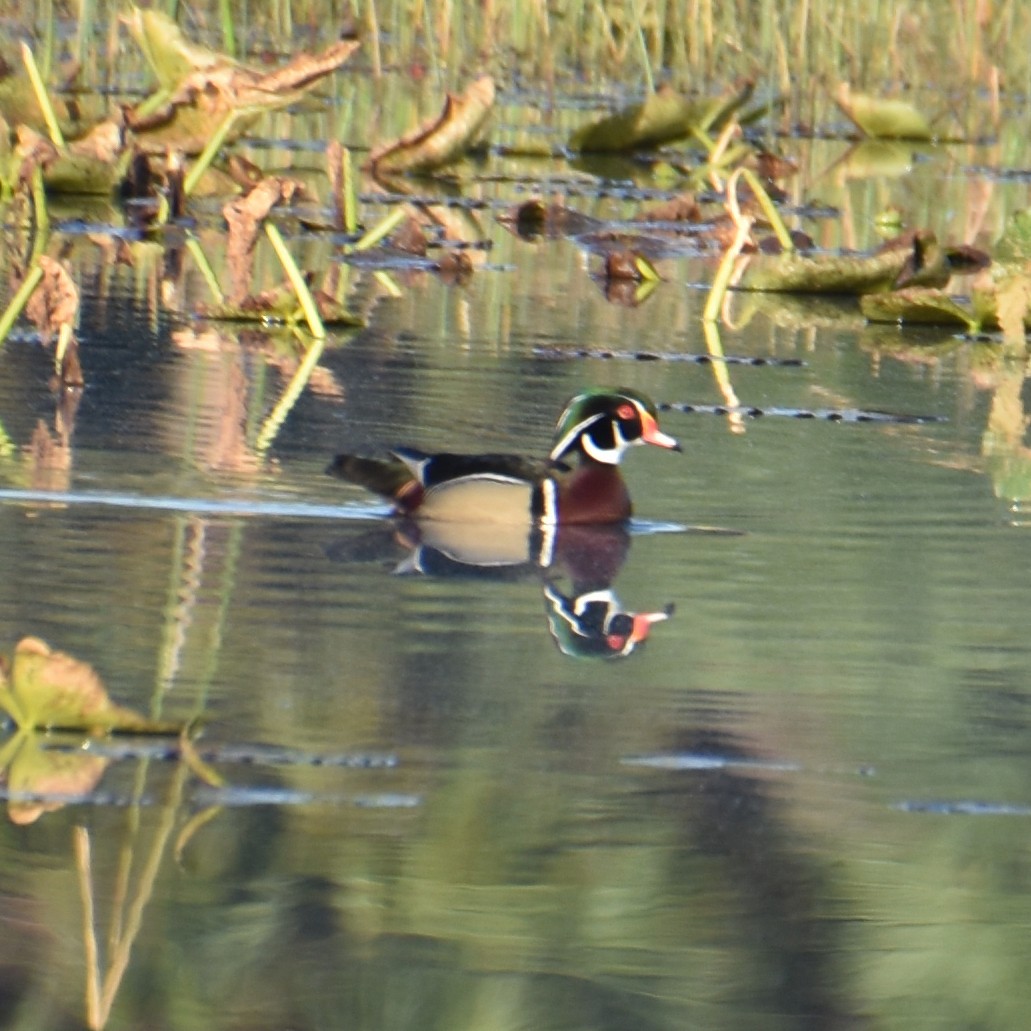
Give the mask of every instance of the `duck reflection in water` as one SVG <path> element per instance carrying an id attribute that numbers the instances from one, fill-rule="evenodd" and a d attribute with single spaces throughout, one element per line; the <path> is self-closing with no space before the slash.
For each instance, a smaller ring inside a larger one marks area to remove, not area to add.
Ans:
<path id="1" fill-rule="evenodd" d="M 635 446 L 648 445 L 679 452 L 680 444 L 659 428 L 657 407 L 648 397 L 631 388 L 590 388 L 570 399 L 557 420 L 550 452 L 544 460 L 506 453 L 466 454 L 447 452 L 429 453 L 409 447 L 394 448 L 387 458 L 370 458 L 348 453 L 337 454 L 326 472 L 373 491 L 390 501 L 399 523 L 398 538 L 411 552 L 397 571 L 443 574 L 521 575 L 531 570 L 543 579 L 549 626 L 562 652 L 572 655 L 625 656 L 646 639 L 653 623 L 669 617 L 670 611 L 640 613 L 624 612 L 611 586 L 629 548 L 630 495 L 619 469 L 624 455 Z M 555 582 L 566 574 L 573 586 L 564 594 Z"/>
<path id="2" fill-rule="evenodd" d="M 673 615 L 672 604 L 655 611 L 627 611 L 612 587 L 630 551 L 632 536 L 627 524 L 577 525 L 552 527 L 440 522 L 402 519 L 345 547 L 338 545 L 330 549 L 330 557 L 339 560 L 377 560 L 401 547 L 407 552 L 393 568 L 394 574 L 508 581 L 537 581 L 541 586 L 549 631 L 562 653 L 574 657 L 620 658 L 628 656 L 648 638 L 653 626 Z"/>

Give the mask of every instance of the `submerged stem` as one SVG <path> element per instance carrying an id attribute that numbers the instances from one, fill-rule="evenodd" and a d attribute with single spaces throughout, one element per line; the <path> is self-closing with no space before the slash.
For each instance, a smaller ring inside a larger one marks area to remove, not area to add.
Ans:
<path id="1" fill-rule="evenodd" d="M 279 400 L 265 421 L 258 435 L 255 445 L 255 450 L 259 455 L 264 454 L 274 441 L 279 429 L 306 385 L 324 350 L 326 341 L 323 336 L 316 339 L 309 347 L 304 357 Z"/>

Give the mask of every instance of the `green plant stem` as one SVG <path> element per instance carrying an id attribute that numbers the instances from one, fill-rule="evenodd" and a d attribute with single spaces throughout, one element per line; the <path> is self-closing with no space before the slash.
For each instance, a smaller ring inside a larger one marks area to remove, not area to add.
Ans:
<path id="1" fill-rule="evenodd" d="M 51 140 L 56 147 L 63 150 L 65 146 L 65 141 L 56 116 L 37 66 L 31 49 L 23 42 L 21 46 L 22 58 L 49 133 Z"/>
<path id="2" fill-rule="evenodd" d="M 237 45 L 235 35 L 233 13 L 231 7 L 230 0 L 219 0 L 219 8 L 223 34 L 223 42 L 226 53 L 233 58 L 237 57 Z"/>
<path id="3" fill-rule="evenodd" d="M 325 337 L 326 332 L 314 299 L 302 275 L 276 226 L 270 222 L 265 225 L 266 234 L 273 246 L 300 303 L 313 336 L 320 339 Z"/>
<path id="4" fill-rule="evenodd" d="M 649 95 L 654 94 L 656 89 L 651 64 L 651 60 L 644 34 L 640 12 L 638 8 L 638 0 L 634 0 L 632 4 L 636 33 L 636 37 L 641 54 L 642 63 Z"/>
<path id="5" fill-rule="evenodd" d="M 352 234 L 357 231 L 357 200 L 351 156 L 349 148 L 342 148 L 341 163 L 342 200 L 344 228 L 347 233 Z"/>
<path id="6" fill-rule="evenodd" d="M 732 385 L 717 322 L 713 321 L 704 321 L 703 328 L 708 353 L 714 360 L 709 363 L 718 387 L 728 409 L 728 422 L 732 433 L 741 434 L 745 432 L 744 420 L 740 410 L 740 401 Z"/>
<path id="7" fill-rule="evenodd" d="M 189 196 L 196 187 L 200 179 L 210 166 L 229 133 L 237 117 L 237 112 L 232 111 L 226 117 L 209 141 L 184 179 L 183 188 L 184 194 Z"/>
<path id="8" fill-rule="evenodd" d="M 795 245 L 781 216 L 759 179 L 750 169 L 741 167 L 740 171 L 756 197 L 766 217 L 770 223 L 785 253 L 795 251 Z"/>
<path id="9" fill-rule="evenodd" d="M 402 206 L 394 210 L 362 236 L 358 241 L 345 251 L 350 252 L 358 252 L 369 249 L 375 245 L 387 236 L 404 221 L 407 216 L 406 210 Z"/>
<path id="10" fill-rule="evenodd" d="M 35 220 L 35 227 L 32 251 L 32 260 L 44 252 L 49 235 L 50 223 L 42 168 L 38 166 L 33 169 L 31 187 Z"/>
<path id="11" fill-rule="evenodd" d="M 0 346 L 4 342 L 14 324 L 43 276 L 43 269 L 38 264 L 33 266 L 27 274 L 25 279 L 10 302 L 0 319 Z"/>

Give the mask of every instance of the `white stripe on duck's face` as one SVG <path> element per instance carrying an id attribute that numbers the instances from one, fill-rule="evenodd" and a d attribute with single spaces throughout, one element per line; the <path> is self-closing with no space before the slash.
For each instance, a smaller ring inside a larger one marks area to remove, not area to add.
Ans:
<path id="1" fill-rule="evenodd" d="M 623 435 L 620 419 L 604 413 L 598 413 L 583 420 L 570 429 L 553 447 L 550 456 L 553 461 L 560 459 L 566 452 L 574 448 L 578 442 L 584 453 L 596 462 L 611 465 L 619 465 L 628 447 L 643 443 L 639 436 L 628 440 Z"/>
<path id="2" fill-rule="evenodd" d="M 642 439 L 638 437 L 632 440 L 628 440 L 623 437 L 621 424 L 614 419 L 609 419 L 608 424 L 613 442 L 610 447 L 597 441 L 593 432 L 589 430 L 583 434 L 581 445 L 585 453 L 594 460 L 604 464 L 619 465 L 623 455 L 627 448 L 633 445 L 644 443 Z"/>

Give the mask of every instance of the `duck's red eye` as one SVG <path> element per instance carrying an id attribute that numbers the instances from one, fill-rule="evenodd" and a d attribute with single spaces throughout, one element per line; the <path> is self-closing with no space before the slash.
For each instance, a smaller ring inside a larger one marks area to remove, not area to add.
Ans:
<path id="1" fill-rule="evenodd" d="M 636 409 L 630 403 L 622 403 L 616 410 L 616 415 L 619 420 L 624 421 L 628 421 L 636 417 Z"/>

